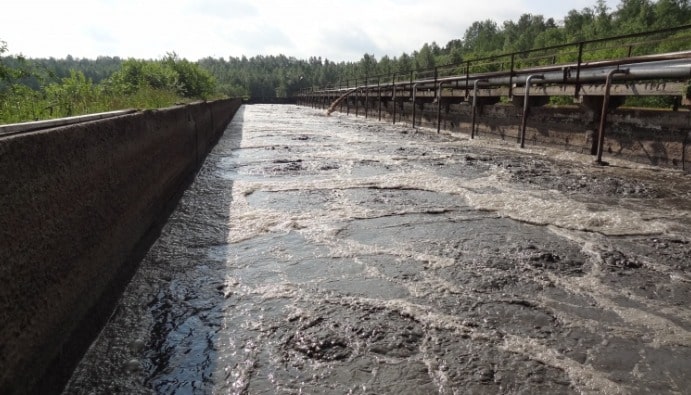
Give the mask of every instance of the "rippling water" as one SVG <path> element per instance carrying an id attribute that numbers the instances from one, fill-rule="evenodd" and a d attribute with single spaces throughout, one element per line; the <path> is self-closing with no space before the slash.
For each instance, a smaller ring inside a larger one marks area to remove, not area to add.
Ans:
<path id="1" fill-rule="evenodd" d="M 212 153 L 141 265 L 110 320 L 74 374 L 64 393 L 229 393 L 233 394 L 318 393 L 685 393 L 691 386 L 691 274 L 690 270 L 691 182 L 688 176 L 612 160 L 613 167 L 591 166 L 592 157 L 547 150 L 518 150 L 513 146 L 374 122 L 292 106 L 244 106 Z"/>

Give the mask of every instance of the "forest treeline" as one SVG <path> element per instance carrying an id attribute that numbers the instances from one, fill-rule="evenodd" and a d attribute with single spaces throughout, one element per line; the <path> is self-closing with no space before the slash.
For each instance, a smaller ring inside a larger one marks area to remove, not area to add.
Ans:
<path id="1" fill-rule="evenodd" d="M 169 53 L 159 61 L 102 57 L 95 60 L 73 58 L 69 56 L 65 59 L 26 59 L 20 56 L 12 57 L 1 57 L 7 50 L 7 44 L 0 40 L 0 123 L 11 123 L 86 114 L 128 108 L 160 108 L 181 102 L 218 96 L 214 77 L 196 63 L 180 58 L 174 53 Z"/>
<path id="2" fill-rule="evenodd" d="M 516 20 L 499 23 L 490 19 L 474 22 L 462 35 L 442 46 L 434 42 L 424 44 L 419 50 L 394 56 L 385 55 L 378 59 L 372 54 L 365 53 L 360 60 L 352 62 L 336 62 L 316 56 L 305 60 L 283 55 L 217 58 L 207 57 L 192 63 L 171 53 L 158 60 L 123 59 L 116 57 L 100 57 L 96 59 L 78 59 L 68 56 L 64 59 L 26 59 L 20 56 L 2 56 L 8 51 L 7 43 L 0 40 L 0 123 L 64 116 L 122 108 L 155 108 L 187 100 L 221 97 L 287 97 L 307 88 L 339 85 L 366 76 L 404 74 L 450 64 L 461 64 L 466 60 L 600 38 L 667 28 L 691 23 L 691 0 L 621 0 L 615 9 L 610 9 L 603 0 L 599 0 L 591 7 L 570 11 L 560 21 L 534 14 L 523 14 Z M 652 52 L 686 49 L 691 41 L 691 29 L 676 33 L 670 33 L 647 50 Z"/>
<path id="3" fill-rule="evenodd" d="M 595 39 L 668 28 L 691 23 L 691 6 L 689 0 L 622 0 L 614 11 L 609 9 L 604 1 L 599 0 L 593 6 L 578 10 L 572 10 L 560 21 L 540 15 L 524 14 L 516 21 L 506 21 L 500 24 L 493 20 L 475 21 L 460 38 L 454 39 L 442 46 L 434 42 L 424 44 L 419 50 L 394 56 L 385 55 L 378 59 L 372 54 L 364 54 L 360 60 L 355 62 L 335 62 L 317 57 L 301 60 L 284 56 L 267 56 L 216 58 L 203 58 L 197 62 L 217 78 L 219 91 L 231 96 L 289 96 L 305 88 L 333 86 L 367 76 L 399 74 L 403 75 L 444 65 L 461 64 L 466 60 Z M 688 49 L 691 41 L 691 29 L 678 34 L 670 34 L 658 43 L 656 48 L 646 48 L 651 52 Z M 597 56 L 608 56 L 601 52 Z"/>

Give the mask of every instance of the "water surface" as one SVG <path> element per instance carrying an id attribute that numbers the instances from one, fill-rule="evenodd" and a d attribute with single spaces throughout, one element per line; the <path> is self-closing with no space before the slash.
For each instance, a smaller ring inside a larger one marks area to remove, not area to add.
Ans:
<path id="1" fill-rule="evenodd" d="M 254 105 L 242 107 L 142 263 L 109 322 L 73 375 L 65 393 L 267 394 L 286 393 L 380 394 L 385 393 L 682 393 L 691 388 L 691 273 L 689 268 L 691 217 L 691 181 L 688 176 L 611 159 L 612 167 L 592 166 L 593 157 L 540 149 L 520 150 L 513 145 L 392 125 L 292 106 Z"/>

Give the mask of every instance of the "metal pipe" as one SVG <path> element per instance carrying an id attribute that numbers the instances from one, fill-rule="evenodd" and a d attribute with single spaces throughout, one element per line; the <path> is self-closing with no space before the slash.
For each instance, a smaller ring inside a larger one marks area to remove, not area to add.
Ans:
<path id="1" fill-rule="evenodd" d="M 441 115 L 441 105 L 442 99 L 441 97 L 443 84 L 448 81 L 442 81 L 438 83 L 437 98 L 437 133 L 440 133 Z"/>
<path id="2" fill-rule="evenodd" d="M 581 41 L 578 45 L 578 58 L 576 68 L 576 79 L 574 87 L 574 97 L 577 98 L 580 96 L 581 84 L 581 69 L 583 53 L 584 46 L 584 42 Z"/>
<path id="3" fill-rule="evenodd" d="M 412 101 L 413 105 L 412 118 L 412 127 L 415 128 L 416 112 L 416 99 L 417 83 L 414 83 L 412 87 Z"/>
<path id="4" fill-rule="evenodd" d="M 473 88 L 473 97 L 472 110 L 471 133 L 471 139 L 474 139 L 475 133 L 475 125 L 477 109 L 477 105 L 478 85 L 482 82 L 486 84 L 487 80 L 481 80 L 479 79 L 474 81 Z"/>
<path id="5" fill-rule="evenodd" d="M 350 113 L 350 96 L 346 97 L 346 107 L 347 111 L 346 114 L 349 115 Z"/>
<path id="6" fill-rule="evenodd" d="M 392 91 L 393 89 L 392 96 L 392 108 L 393 106 L 392 113 L 392 124 L 396 124 L 396 91 L 395 76 L 394 74 L 394 79 L 392 82 Z"/>
<path id="7" fill-rule="evenodd" d="M 524 149 L 525 143 L 525 135 L 529 110 L 529 94 L 531 83 L 533 79 L 543 79 L 543 75 L 531 75 L 527 77 L 526 82 L 524 93 L 524 100 L 523 113 L 521 125 L 520 143 L 520 147 Z"/>
<path id="8" fill-rule="evenodd" d="M 604 97 L 599 129 L 598 134 L 597 157 L 596 163 L 600 165 L 606 165 L 606 163 L 602 161 L 602 157 L 604 141 L 605 129 L 607 114 L 609 108 L 610 90 L 612 83 L 613 78 L 615 74 L 628 74 L 630 70 L 626 69 L 613 69 L 608 72 L 606 80 L 605 93 Z"/>
<path id="9" fill-rule="evenodd" d="M 510 71 L 509 80 L 509 97 L 513 97 L 513 88 L 514 84 L 513 83 L 513 79 L 515 68 L 515 54 L 512 54 L 511 57 Z"/>
<path id="10" fill-rule="evenodd" d="M 359 103 L 360 91 L 359 89 L 355 91 L 355 115 L 357 118 L 359 111 Z M 357 81 L 355 85 L 357 88 Z"/>
<path id="11" fill-rule="evenodd" d="M 368 117 L 369 97 L 369 91 L 368 87 L 369 81 L 369 79 L 366 75 L 365 84 L 365 116 L 366 120 Z"/>
<path id="12" fill-rule="evenodd" d="M 523 84 L 528 75 L 535 74 L 543 74 L 546 83 L 571 83 L 596 82 L 601 81 L 612 66 L 626 67 L 630 69 L 628 80 L 643 79 L 674 78 L 691 78 L 691 51 L 685 51 L 676 53 L 654 56 L 643 56 L 635 58 L 611 61 L 604 61 L 584 63 L 580 65 L 576 64 L 566 64 L 535 67 L 523 70 L 519 74 L 508 72 L 493 72 L 463 75 L 438 79 L 437 82 L 444 81 L 459 81 L 464 80 L 487 79 L 490 85 L 508 85 L 514 83 Z M 564 80 L 564 69 L 576 69 L 578 66 L 581 70 L 579 75 Z M 436 86 L 434 79 L 421 79 L 416 82 L 422 85 Z"/>
<path id="13" fill-rule="evenodd" d="M 382 105 L 382 100 L 381 91 L 380 80 L 378 77 L 377 82 L 378 104 L 378 120 L 381 121 Z"/>

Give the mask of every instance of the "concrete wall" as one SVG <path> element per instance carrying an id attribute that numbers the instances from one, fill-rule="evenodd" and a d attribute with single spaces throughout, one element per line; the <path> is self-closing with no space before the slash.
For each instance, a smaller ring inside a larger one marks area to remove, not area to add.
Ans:
<path id="1" fill-rule="evenodd" d="M 82 353 L 109 313 L 107 307 L 136 268 L 137 258 L 148 245 L 145 241 L 165 216 L 239 107 L 240 100 L 225 100 L 136 113 L 109 119 L 0 138 L 0 394 L 11 394 L 59 390 L 60 380 Z"/>
<path id="2" fill-rule="evenodd" d="M 603 160 L 608 157 L 618 157 L 653 165 L 690 170 L 691 165 L 691 114 L 688 110 L 679 111 L 619 108 L 608 114 Z M 545 107 L 531 107 L 526 130 L 526 144 L 554 146 L 581 153 L 590 153 L 593 148 L 593 141 L 599 127 L 599 113 L 594 113 L 579 107 Z M 509 104 L 483 105 L 476 120 L 480 138 L 492 137 L 511 141 L 518 141 L 523 108 Z M 472 107 L 467 103 L 442 106 L 441 129 L 470 135 Z M 436 129 L 437 115 L 437 103 L 427 103 L 416 108 L 416 124 Z M 413 102 L 396 102 L 397 121 L 412 123 Z M 382 105 L 382 118 L 390 122 L 394 104 L 390 101 Z M 378 102 L 370 98 L 368 113 L 370 118 L 378 119 Z M 355 115 L 355 99 L 350 99 L 350 114 Z M 364 103 L 359 102 L 359 116 L 364 116 Z M 346 111 L 345 103 L 337 109 Z"/>

